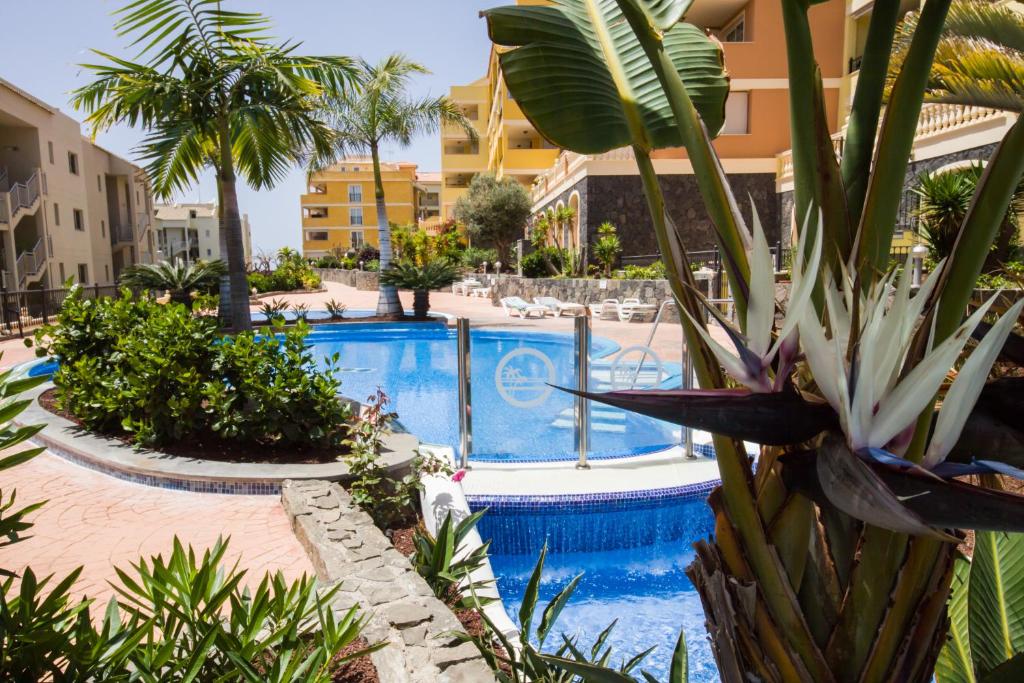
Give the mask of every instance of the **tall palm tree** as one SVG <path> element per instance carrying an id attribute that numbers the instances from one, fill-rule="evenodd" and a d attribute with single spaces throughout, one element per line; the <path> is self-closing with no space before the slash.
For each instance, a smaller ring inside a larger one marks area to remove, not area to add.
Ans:
<path id="1" fill-rule="evenodd" d="M 86 112 L 94 133 L 119 123 L 144 126 L 149 132 L 140 148 L 157 197 L 167 198 L 193 184 L 206 167 L 216 168 L 222 240 L 228 266 L 227 276 L 222 283 L 221 322 L 237 330 L 251 329 L 240 214 L 236 186 L 239 174 L 255 189 L 269 188 L 282 178 L 304 149 L 327 150 L 333 135 L 316 114 L 324 98 L 339 95 L 354 75 L 350 58 L 297 55 L 298 42 L 271 43 L 267 33 L 270 24 L 264 15 L 221 9 L 221 0 L 135 0 L 116 12 L 118 35 L 131 37 L 131 45 L 141 49 L 134 60 L 94 51 L 105 63 L 82 65 L 98 78 L 73 92 L 72 105 Z"/>
<path id="2" fill-rule="evenodd" d="M 406 147 L 415 135 L 436 133 L 442 125 L 452 125 L 462 129 L 471 140 L 477 140 L 476 132 L 458 105 L 446 97 L 414 99 L 407 92 L 410 79 L 414 74 L 429 74 L 428 69 L 400 54 L 392 54 L 374 65 L 362 60 L 358 67 L 357 89 L 345 91 L 331 100 L 326 120 L 335 132 L 334 146 L 329 154 L 312 154 L 313 169 L 325 168 L 351 154 L 370 154 L 373 164 L 381 271 L 388 270 L 392 257 L 391 238 L 380 165 L 380 147 L 391 142 Z M 381 283 L 377 313 L 382 316 L 401 315 L 402 309 L 395 286 Z"/>

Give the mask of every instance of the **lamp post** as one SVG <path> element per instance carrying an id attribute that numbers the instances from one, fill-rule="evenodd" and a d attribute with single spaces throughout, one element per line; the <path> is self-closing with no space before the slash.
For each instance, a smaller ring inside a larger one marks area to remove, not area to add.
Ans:
<path id="1" fill-rule="evenodd" d="M 928 249 L 924 245 L 918 244 L 912 248 L 911 252 L 912 260 L 912 286 L 918 289 L 921 285 L 923 273 L 923 262 L 928 253 Z"/>

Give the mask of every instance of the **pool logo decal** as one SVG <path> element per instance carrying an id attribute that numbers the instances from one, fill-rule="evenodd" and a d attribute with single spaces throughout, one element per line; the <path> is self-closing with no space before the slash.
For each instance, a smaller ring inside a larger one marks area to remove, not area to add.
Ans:
<path id="1" fill-rule="evenodd" d="M 610 382 L 612 390 L 619 390 L 639 388 L 644 389 L 653 388 L 662 382 L 668 375 L 663 362 L 656 352 L 650 347 L 642 345 L 635 345 L 623 349 L 612 361 L 610 367 Z M 641 353 L 640 358 L 630 363 L 624 363 L 625 357 L 633 353 Z M 653 369 L 647 361 L 649 359 L 653 362 Z"/>
<path id="2" fill-rule="evenodd" d="M 541 406 L 552 393 L 553 389 L 550 385 L 555 383 L 556 379 L 555 367 L 550 358 L 542 352 L 532 348 L 520 348 L 510 352 L 500 360 L 495 370 L 494 380 L 499 395 L 510 405 L 521 408 L 531 408 Z M 525 361 L 521 359 L 534 359 Z"/>

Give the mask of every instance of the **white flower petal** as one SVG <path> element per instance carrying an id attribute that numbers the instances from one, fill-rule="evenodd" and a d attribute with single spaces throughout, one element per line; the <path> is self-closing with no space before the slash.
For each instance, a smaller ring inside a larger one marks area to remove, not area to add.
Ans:
<path id="1" fill-rule="evenodd" d="M 750 293 L 746 315 L 746 335 L 749 340 L 749 347 L 755 355 L 764 358 L 769 350 L 776 308 L 775 299 L 774 266 L 768 243 L 755 207 L 753 213 L 753 237 L 751 258 Z"/>
<path id="2" fill-rule="evenodd" d="M 944 461 L 946 457 L 959 438 L 961 432 L 985 385 L 989 371 L 1017 321 L 1024 306 L 1023 299 L 1009 309 L 989 331 L 964 364 L 946 395 L 927 451 L 922 465 L 929 469 Z"/>

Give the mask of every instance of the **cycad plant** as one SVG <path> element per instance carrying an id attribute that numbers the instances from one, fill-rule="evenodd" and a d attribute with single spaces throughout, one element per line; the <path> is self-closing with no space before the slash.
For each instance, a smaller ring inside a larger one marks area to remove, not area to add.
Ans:
<path id="1" fill-rule="evenodd" d="M 391 232 L 380 165 L 381 146 L 392 144 L 406 148 L 415 136 L 433 134 L 443 126 L 459 127 L 473 142 L 477 137 L 475 130 L 458 105 L 447 97 L 414 98 L 407 92 L 412 75 L 430 73 L 425 67 L 399 54 L 393 54 L 374 64 L 364 61 L 359 62 L 356 76 L 357 88 L 340 94 L 331 99 L 322 118 L 335 132 L 333 144 L 328 150 L 314 149 L 312 155 L 313 170 L 325 168 L 351 154 L 370 154 L 373 166 L 378 237 L 380 250 L 379 267 L 382 272 L 390 268 L 392 257 Z M 377 311 L 380 316 L 402 315 L 402 309 L 395 287 L 382 281 Z"/>
<path id="2" fill-rule="evenodd" d="M 221 254 L 226 256 L 228 272 L 222 283 L 220 302 L 222 323 L 237 330 L 251 329 L 240 213 L 236 186 L 239 175 L 257 190 L 276 185 L 309 147 L 326 152 L 334 137 L 317 115 L 325 97 L 339 94 L 354 75 L 349 58 L 299 55 L 296 42 L 271 43 L 268 19 L 260 14 L 224 8 L 222 0 L 134 0 L 117 11 L 115 29 L 139 51 L 133 59 L 93 51 L 105 62 L 82 66 L 97 79 L 73 92 L 73 106 L 86 112 L 94 134 L 118 124 L 141 125 L 149 132 L 140 148 L 155 194 L 166 199 L 194 184 L 207 167 L 216 169 L 221 228 Z"/>
<path id="3" fill-rule="evenodd" d="M 183 304 L 191 311 L 193 305 L 192 292 L 205 290 L 213 285 L 227 270 L 226 264 L 221 260 L 205 261 L 200 260 L 193 263 L 187 263 L 180 259 L 176 259 L 172 262 L 165 261 L 154 264 L 139 264 L 128 267 L 123 271 L 121 283 L 128 286 L 156 290 L 165 290 L 170 292 L 171 301 Z"/>
<path id="4" fill-rule="evenodd" d="M 700 390 L 597 394 L 589 397 L 713 432 L 721 484 L 708 499 L 716 517 L 716 537 L 700 543 L 689 573 L 702 597 L 713 646 L 723 681 L 928 681 L 947 628 L 946 607 L 959 529 L 1024 530 L 1024 498 L 952 479 L 967 473 L 1020 473 L 1003 460 L 1021 454 L 988 445 L 1011 428 L 1001 417 L 979 414 L 992 387 L 985 378 L 1021 308 L 1015 305 L 961 366 L 940 411 L 934 410 L 939 390 L 989 303 L 964 320 L 974 287 L 1024 169 L 1024 121 L 1017 120 L 989 159 L 950 257 L 936 268 L 923 291 L 912 296 L 909 280 L 888 273 L 890 245 L 922 103 L 932 83 L 932 62 L 951 0 L 928 0 L 921 11 L 897 76 L 886 91 L 890 52 L 898 27 L 899 1 L 879 0 L 874 5 L 841 160 L 835 157 L 808 17 L 813 1 L 781 0 L 787 48 L 798 245 L 792 291 L 779 326 L 770 251 L 758 223 L 747 229 L 710 141 L 722 126 L 728 86 L 721 46 L 684 19 L 690 0 L 559 0 L 552 6 L 508 6 L 485 12 L 510 93 L 542 134 L 559 147 L 587 154 L 630 146 L 638 165 L 670 284 L 678 303 Z M 650 156 L 656 148 L 684 146 L 719 239 L 740 325 L 730 349 L 712 343 L 681 239 L 672 222 Z M 745 439 L 764 444 L 755 472 L 738 441 Z M 997 386 L 1010 404 L 1018 406 L 1020 386 Z M 573 98 L 552 98 L 551 92 L 573 92 Z M 741 388 L 727 388 L 726 371 Z"/>
<path id="5" fill-rule="evenodd" d="M 414 295 L 413 309 L 415 318 L 426 319 L 429 311 L 429 291 L 441 289 L 450 285 L 461 277 L 461 271 L 456 265 L 445 259 L 434 259 L 422 265 L 407 263 L 394 264 L 390 269 L 380 272 L 380 283 L 396 288 L 413 290 Z"/>

